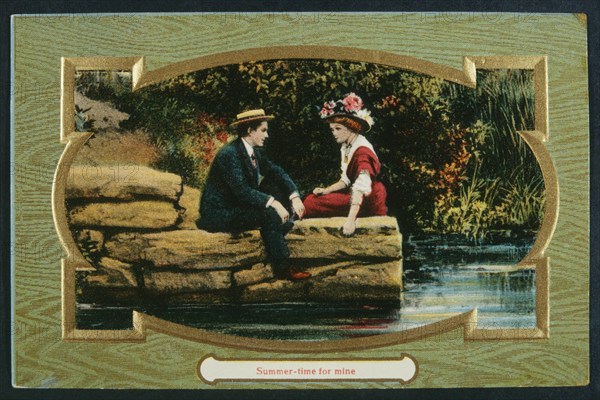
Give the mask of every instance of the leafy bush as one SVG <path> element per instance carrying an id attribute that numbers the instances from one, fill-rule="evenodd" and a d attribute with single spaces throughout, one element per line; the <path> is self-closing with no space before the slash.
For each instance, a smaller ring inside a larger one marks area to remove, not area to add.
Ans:
<path id="1" fill-rule="evenodd" d="M 201 113 L 194 119 L 185 121 L 177 132 L 180 139 L 175 146 L 170 147 L 173 151 L 173 156 L 163 159 L 160 165 L 168 170 L 177 170 L 181 175 L 185 177 L 186 183 L 195 187 L 202 188 L 207 177 L 210 166 L 218 150 L 225 144 L 229 142 L 232 137 L 227 131 L 227 122 L 222 118 L 215 117 L 206 113 Z"/>
<path id="2" fill-rule="evenodd" d="M 85 96 L 96 100 L 111 101 L 116 97 L 131 93 L 131 86 L 132 84 L 131 73 L 124 71 L 79 71 L 76 75 L 76 82 L 75 87 L 77 91 Z"/>
<path id="3" fill-rule="evenodd" d="M 540 170 L 530 150 L 519 136 L 516 130 L 533 128 L 533 77 L 531 71 L 510 70 L 478 71 L 478 88 L 474 90 L 437 78 L 381 65 L 333 60 L 280 60 L 227 65 L 180 76 L 134 92 L 122 90 L 122 82 L 113 75 L 82 79 L 78 87 L 88 95 L 101 97 L 131 116 L 121 124 L 124 129 L 144 129 L 161 149 L 163 156 L 156 166 L 182 175 L 188 184 L 201 188 L 211 161 L 219 147 L 233 138 L 227 124 L 241 111 L 253 108 L 263 108 L 277 117 L 270 124 L 267 154 L 288 171 L 303 192 L 308 193 L 315 186 L 331 183 L 339 178 L 339 148 L 317 113 L 324 101 L 341 97 L 349 92 L 357 93 L 371 111 L 376 123 L 366 136 L 373 144 L 382 163 L 382 179 L 387 188 L 389 213 L 397 217 L 404 232 L 423 230 L 439 232 L 460 232 L 478 240 L 487 236 L 490 229 L 505 227 L 537 227 L 543 210 L 544 190 Z"/>

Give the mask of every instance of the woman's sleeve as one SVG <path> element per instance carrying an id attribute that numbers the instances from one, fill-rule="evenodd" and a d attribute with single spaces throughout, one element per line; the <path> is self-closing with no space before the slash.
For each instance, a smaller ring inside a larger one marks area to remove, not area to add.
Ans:
<path id="1" fill-rule="evenodd" d="M 357 190 L 361 192 L 366 196 L 370 194 L 372 190 L 372 182 L 370 174 L 367 170 L 361 170 L 357 178 L 352 186 L 352 190 Z"/>
<path id="2" fill-rule="evenodd" d="M 366 148 L 358 148 L 355 154 L 355 164 L 354 169 L 356 177 L 351 189 L 361 191 L 365 195 L 369 195 L 372 190 L 372 183 L 373 179 L 378 173 L 378 161 L 370 150 Z"/>

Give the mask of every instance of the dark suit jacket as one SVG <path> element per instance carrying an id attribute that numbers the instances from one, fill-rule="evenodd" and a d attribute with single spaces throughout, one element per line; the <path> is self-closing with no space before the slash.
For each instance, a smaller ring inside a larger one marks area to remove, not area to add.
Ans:
<path id="1" fill-rule="evenodd" d="M 260 190 L 259 185 L 258 172 L 272 185 L 276 185 L 280 191 L 288 196 L 297 190 L 296 185 L 284 170 L 255 149 L 254 153 L 258 164 L 258 169 L 254 168 L 240 137 L 221 149 L 216 156 L 211 166 L 200 202 L 200 219 L 197 224 L 200 229 L 211 231 L 236 231 L 236 227 L 232 225 L 232 219 L 241 210 L 264 210 L 271 195 Z"/>

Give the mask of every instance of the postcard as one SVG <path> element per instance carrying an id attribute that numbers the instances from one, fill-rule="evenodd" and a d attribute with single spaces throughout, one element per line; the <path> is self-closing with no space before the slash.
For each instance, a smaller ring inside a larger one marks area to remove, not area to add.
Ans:
<path id="1" fill-rule="evenodd" d="M 20 388 L 193 389 L 467 388 L 588 385 L 589 377 L 589 145 L 586 16 L 572 14 L 308 13 L 236 13 L 13 16 L 13 254 L 13 385 Z"/>

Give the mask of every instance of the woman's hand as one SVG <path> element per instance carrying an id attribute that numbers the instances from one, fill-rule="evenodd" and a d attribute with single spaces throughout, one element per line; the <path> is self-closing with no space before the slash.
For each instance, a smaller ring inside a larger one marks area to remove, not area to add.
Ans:
<path id="1" fill-rule="evenodd" d="M 317 196 L 328 194 L 329 192 L 327 189 L 327 188 L 318 187 L 313 190 L 313 194 Z"/>
<path id="2" fill-rule="evenodd" d="M 354 219 L 346 219 L 346 220 L 342 228 L 342 234 L 345 236 L 350 236 L 355 233 L 356 227 L 356 223 Z"/>

